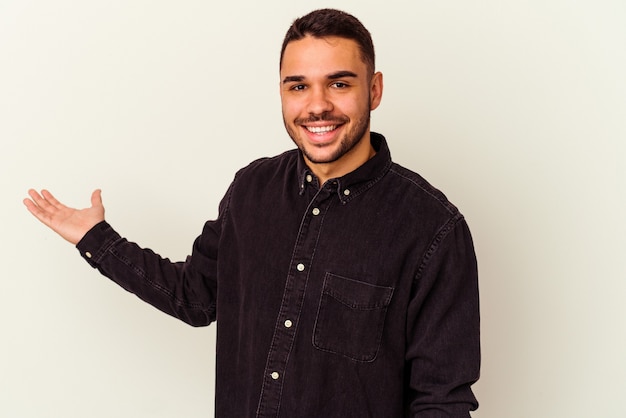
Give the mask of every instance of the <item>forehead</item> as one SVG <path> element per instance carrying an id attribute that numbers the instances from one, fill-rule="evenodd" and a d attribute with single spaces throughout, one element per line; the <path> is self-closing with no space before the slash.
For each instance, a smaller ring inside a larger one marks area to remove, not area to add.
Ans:
<path id="1" fill-rule="evenodd" d="M 360 50 L 357 43 L 353 40 L 339 37 L 334 37 L 316 38 L 311 36 L 307 36 L 302 39 L 290 42 L 286 47 L 284 53 L 281 68 L 281 75 L 303 75 L 321 73 L 327 74 L 339 70 L 350 70 L 356 72 L 366 71 L 366 66 L 361 57 Z"/>

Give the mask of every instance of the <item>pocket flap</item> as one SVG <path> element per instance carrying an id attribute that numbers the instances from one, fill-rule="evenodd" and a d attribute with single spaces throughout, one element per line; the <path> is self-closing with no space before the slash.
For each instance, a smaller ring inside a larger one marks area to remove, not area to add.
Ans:
<path id="1" fill-rule="evenodd" d="M 353 309 L 359 309 L 366 310 L 383 308 L 389 306 L 394 289 L 391 287 L 379 286 L 338 276 L 331 273 L 327 273 L 325 279 L 323 293 L 328 295 L 345 305 Z"/>

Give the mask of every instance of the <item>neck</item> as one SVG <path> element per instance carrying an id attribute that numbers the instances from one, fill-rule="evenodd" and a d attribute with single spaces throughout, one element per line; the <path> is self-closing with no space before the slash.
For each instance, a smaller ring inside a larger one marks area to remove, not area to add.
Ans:
<path id="1" fill-rule="evenodd" d="M 376 152 L 371 144 L 369 131 L 352 149 L 335 161 L 327 163 L 315 163 L 309 160 L 305 157 L 305 162 L 318 179 L 321 186 L 330 179 L 341 177 L 357 169 L 374 156 Z"/>

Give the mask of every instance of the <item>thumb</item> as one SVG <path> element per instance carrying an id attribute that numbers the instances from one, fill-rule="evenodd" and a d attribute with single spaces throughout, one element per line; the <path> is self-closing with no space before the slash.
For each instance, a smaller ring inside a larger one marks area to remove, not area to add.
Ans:
<path id="1" fill-rule="evenodd" d="M 94 190 L 91 196 L 91 203 L 92 207 L 94 207 L 103 206 L 102 202 L 101 193 L 101 189 L 98 189 Z"/>

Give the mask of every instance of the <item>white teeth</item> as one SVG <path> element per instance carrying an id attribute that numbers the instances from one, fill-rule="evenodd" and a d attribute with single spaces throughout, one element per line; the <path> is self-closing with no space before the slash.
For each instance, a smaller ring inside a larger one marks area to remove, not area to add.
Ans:
<path id="1" fill-rule="evenodd" d="M 306 129 L 311 132 L 319 134 L 329 132 L 335 129 L 337 125 L 332 125 L 328 126 L 323 126 L 317 127 L 307 126 Z"/>

